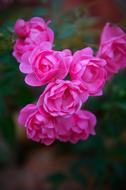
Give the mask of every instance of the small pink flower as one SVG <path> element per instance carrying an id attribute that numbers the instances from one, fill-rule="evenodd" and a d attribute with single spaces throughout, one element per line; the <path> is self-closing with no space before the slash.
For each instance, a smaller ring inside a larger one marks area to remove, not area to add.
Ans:
<path id="1" fill-rule="evenodd" d="M 51 28 L 48 27 L 48 23 L 47 23 L 41 18 L 37 17 L 33 17 L 33 18 L 26 22 L 22 19 L 17 20 L 17 21 L 14 27 L 15 32 L 19 37 L 19 38 L 16 42 L 14 46 L 13 56 L 17 59 L 18 62 L 22 62 L 22 56 L 24 55 L 26 57 L 27 51 L 32 52 L 32 51 L 36 46 L 41 44 L 43 42 L 49 42 L 52 44 L 54 40 L 54 34 Z"/>
<path id="2" fill-rule="evenodd" d="M 107 77 L 108 79 L 114 74 L 118 72 L 119 70 L 124 68 L 125 66 L 126 68 L 126 33 L 123 32 L 120 28 L 109 23 L 107 23 L 104 28 L 101 36 L 101 40 L 100 47 L 97 54 L 97 57 L 100 57 L 106 60 L 107 64 L 106 63 L 105 68 L 107 72 Z"/>
<path id="3" fill-rule="evenodd" d="M 26 22 L 22 19 L 18 19 L 15 24 L 14 29 L 15 33 L 21 38 L 24 38 L 28 36 L 30 32 L 30 27 L 28 22 Z"/>
<path id="4" fill-rule="evenodd" d="M 34 141 L 42 143 L 46 145 L 49 145 L 53 143 L 56 139 L 60 141 L 65 142 L 70 141 L 68 142 L 74 143 L 78 142 L 80 140 L 87 140 L 90 134 L 91 135 L 95 135 L 95 132 L 96 118 L 94 114 L 88 111 L 83 110 L 79 110 L 79 111 L 68 118 L 60 117 L 53 117 L 44 112 L 43 110 L 39 111 L 37 106 L 33 104 L 29 104 L 23 108 L 20 112 L 18 119 L 19 124 L 25 127 L 27 136 L 28 138 L 33 140 Z"/>
<path id="5" fill-rule="evenodd" d="M 38 38 L 42 41 L 40 42 L 44 41 L 48 41 L 52 43 L 54 42 L 54 33 L 52 29 L 48 27 L 48 25 L 50 22 L 45 23 L 47 22 L 43 21 L 45 20 L 39 17 L 34 17 L 29 20 L 30 34 L 31 39 L 34 41 L 34 38 L 36 42 L 36 38 L 38 35 Z"/>
<path id="6" fill-rule="evenodd" d="M 35 29 L 39 31 L 45 30 L 47 28 L 48 24 L 48 22 L 46 23 L 43 18 L 39 17 L 33 17 L 29 20 L 29 24 L 31 29 Z"/>
<path id="7" fill-rule="evenodd" d="M 23 108 L 20 112 L 18 120 L 21 125 L 25 126 L 27 135 L 28 138 L 33 140 L 34 141 L 38 142 L 43 143 L 46 145 L 49 145 L 53 143 L 56 137 L 54 125 L 53 118 L 48 115 L 43 111 L 41 109 L 41 114 L 38 110 L 35 104 L 29 104 Z"/>
<path id="8" fill-rule="evenodd" d="M 19 67 L 20 71 L 26 74 L 31 73 L 32 73 L 32 67 L 31 60 L 30 58 L 32 54 L 34 55 L 34 53 L 31 52 L 34 52 L 34 49 L 40 49 L 42 51 L 47 50 L 45 51 L 50 50 L 51 50 L 52 46 L 53 45 L 49 42 L 43 42 L 39 45 L 35 45 L 37 46 L 33 48 L 32 44 L 31 42 L 30 46 L 24 46 L 25 51 L 26 50 L 23 54 L 21 58 L 21 59 Z M 27 49 L 30 47 L 31 47 L 31 49 Z M 33 49 L 32 51 L 30 50 Z"/>
<path id="9" fill-rule="evenodd" d="M 29 36 L 31 36 L 31 38 L 35 38 L 37 36 L 35 35 L 41 34 L 41 37 L 42 35 L 45 41 L 50 41 L 52 44 L 54 40 L 54 34 L 51 28 L 48 27 L 48 24 L 49 22 L 46 23 L 42 18 L 38 17 L 34 17 L 32 18 L 28 21 L 26 21 L 22 19 L 18 19 L 15 24 L 14 29 L 15 33 L 20 37 L 18 38 L 25 38 Z"/>
<path id="10" fill-rule="evenodd" d="M 25 44 L 23 40 L 19 39 L 17 39 L 13 47 L 14 52 L 13 50 L 13 55 L 17 60 L 19 63 L 21 60 L 21 58 L 25 51 L 25 47 L 24 49 Z"/>
<path id="11" fill-rule="evenodd" d="M 55 122 L 55 128 L 58 141 L 59 140 L 63 142 L 71 141 L 70 142 L 72 143 L 76 143 L 80 140 L 87 140 L 90 134 L 91 135 L 95 135 L 95 132 L 96 118 L 94 114 L 88 111 L 83 110 L 79 110 L 76 114 L 72 115 L 72 117 L 68 118 L 60 117 L 56 117 Z"/>
<path id="12" fill-rule="evenodd" d="M 106 66 L 106 61 L 102 59 L 95 57 L 93 57 L 93 52 L 91 48 L 85 48 L 74 53 L 73 58 L 70 69 L 70 76 L 72 80 L 80 80 L 82 83 L 85 89 L 88 91 L 89 95 L 93 95 L 93 96 L 102 94 L 102 89 L 105 83 L 106 79 L 106 72 L 104 68 L 105 64 Z"/>
<path id="13" fill-rule="evenodd" d="M 88 98 L 88 94 L 81 89 L 81 83 L 78 81 L 70 81 L 58 80 L 54 82 L 52 82 L 47 86 L 45 90 L 40 97 L 38 101 L 38 105 L 40 110 L 43 109 L 51 115 L 54 116 L 63 116 L 68 117 L 77 112 L 81 107 L 83 102 L 85 102 Z"/>
<path id="14" fill-rule="evenodd" d="M 45 41 L 44 41 L 42 36 L 41 35 L 37 35 L 34 39 L 32 39 L 29 37 L 28 36 L 25 40 L 21 39 L 17 39 L 14 45 L 13 50 L 13 55 L 17 60 L 19 63 L 23 63 L 24 64 L 25 62 L 26 66 L 28 64 L 30 64 L 29 59 L 30 56 L 33 50 L 38 46 L 40 46 L 40 44 L 50 44 L 48 45 L 50 50 L 52 47 L 52 43 Z M 47 46 L 46 49 L 48 49 Z"/>
<path id="15" fill-rule="evenodd" d="M 37 46 L 30 55 L 29 53 L 23 55 L 26 55 L 22 57 L 22 61 L 20 65 L 20 68 L 21 72 L 26 73 L 27 73 L 25 80 L 26 83 L 31 86 L 41 86 L 57 79 L 63 79 L 67 76 L 71 59 L 70 51 L 69 53 L 68 50 L 60 52 L 51 50 L 51 44 L 48 42 L 44 42 L 46 43 L 42 43 L 41 46 Z"/>

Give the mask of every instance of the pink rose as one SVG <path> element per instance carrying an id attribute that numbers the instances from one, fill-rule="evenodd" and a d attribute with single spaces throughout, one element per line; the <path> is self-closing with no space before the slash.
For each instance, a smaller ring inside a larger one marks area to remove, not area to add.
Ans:
<path id="1" fill-rule="evenodd" d="M 43 111 L 41 109 L 41 114 L 38 110 L 35 104 L 29 104 L 23 108 L 20 112 L 18 120 L 21 125 L 25 126 L 27 135 L 29 139 L 33 139 L 31 140 L 38 142 L 46 144 L 44 145 L 49 145 L 53 143 L 56 137 L 54 125 L 53 118 L 48 115 Z"/>
<path id="2" fill-rule="evenodd" d="M 41 86 L 57 79 L 63 79 L 67 76 L 71 59 L 70 52 L 63 50 L 65 51 L 60 52 L 51 50 L 51 44 L 48 42 L 44 42 L 46 43 L 42 43 L 41 46 L 37 46 L 30 55 L 28 52 L 22 57 L 22 61 L 20 65 L 20 71 L 27 74 L 25 81 L 28 85 L 33 86 Z"/>
<path id="3" fill-rule="evenodd" d="M 79 110 L 79 111 L 68 118 L 60 117 L 52 117 L 43 111 L 40 112 L 35 104 L 29 104 L 23 108 L 20 112 L 18 119 L 19 124 L 24 126 L 26 130 L 26 133 L 29 139 L 31 139 L 34 141 L 42 143 L 46 145 L 49 145 L 53 143 L 56 139 L 61 141 L 64 142 L 71 141 L 69 142 L 75 143 L 79 141 L 80 140 L 88 140 L 86 139 L 91 135 L 95 135 L 95 132 L 96 118 L 94 114 L 88 111 L 83 110 Z"/>
<path id="4" fill-rule="evenodd" d="M 13 50 L 13 55 L 17 60 L 20 63 L 25 62 L 26 64 L 28 63 L 29 65 L 29 61 L 28 60 L 30 55 L 35 48 L 41 44 L 43 44 L 47 42 L 49 45 L 50 43 L 50 47 L 52 47 L 52 43 L 45 41 L 44 40 L 42 36 L 40 35 L 36 35 L 34 39 L 31 39 L 31 37 L 27 37 L 25 40 L 21 39 L 17 39 L 14 45 Z M 27 58 L 27 62 L 26 60 Z"/>
<path id="5" fill-rule="evenodd" d="M 13 47 L 13 55 L 19 63 L 21 60 L 21 58 L 25 51 L 24 48 L 25 44 L 23 40 L 19 39 L 17 39 Z"/>
<path id="6" fill-rule="evenodd" d="M 126 34 L 118 27 L 109 23 L 107 23 L 104 28 L 102 33 L 101 38 L 100 47 L 97 54 L 97 57 L 100 57 L 106 60 L 107 64 L 106 63 L 105 68 L 107 72 L 107 77 L 108 79 L 114 74 L 118 72 L 119 70 L 124 68 L 125 66 L 126 68 Z"/>
<path id="7" fill-rule="evenodd" d="M 54 34 L 52 29 L 48 27 L 49 22 L 46 23 L 42 18 L 38 17 L 34 17 L 32 18 L 28 21 L 24 21 L 23 19 L 18 19 L 15 24 L 14 29 L 15 33 L 21 38 L 25 38 L 29 36 L 34 40 L 36 37 L 36 35 L 41 35 L 44 41 L 50 41 L 52 44 L 54 40 Z"/>
<path id="8" fill-rule="evenodd" d="M 29 24 L 31 29 L 35 29 L 39 31 L 45 30 L 47 28 L 48 24 L 48 22 L 46 23 L 43 18 L 39 17 L 33 17 L 29 20 Z"/>
<path id="9" fill-rule="evenodd" d="M 30 27 L 28 22 L 26 22 L 22 19 L 18 19 L 15 24 L 14 29 L 15 33 L 21 38 L 24 38 L 28 36 L 30 32 Z"/>
<path id="10" fill-rule="evenodd" d="M 93 52 L 91 48 L 85 48 L 83 49 L 78 51 L 74 53 L 73 58 L 70 69 L 70 76 L 72 80 L 80 80 L 82 83 L 85 89 L 88 91 L 89 95 L 95 96 L 96 95 L 101 95 L 102 93 L 102 89 L 105 83 L 106 79 L 106 72 L 104 68 L 105 64 L 106 66 L 106 61 L 97 57 L 95 57 L 93 56 Z"/>
<path id="11" fill-rule="evenodd" d="M 30 36 L 33 41 L 36 41 L 36 37 L 37 38 L 38 38 L 37 40 L 39 40 L 40 38 L 41 42 L 44 41 L 48 41 L 52 43 L 54 42 L 54 33 L 52 29 L 48 27 L 48 25 L 50 22 L 51 21 L 47 21 L 47 23 L 44 21 L 45 20 L 39 17 L 34 17 L 30 19 L 29 22 L 30 32 Z"/>
<path id="12" fill-rule="evenodd" d="M 14 51 L 13 50 L 13 55 L 17 60 L 20 64 L 23 60 L 22 61 L 23 58 L 21 57 L 25 56 L 25 58 L 27 54 L 33 52 L 31 51 L 35 48 L 35 44 L 31 41 L 32 42 L 27 42 L 21 39 L 17 39 L 14 45 L 13 49 Z"/>
<path id="13" fill-rule="evenodd" d="M 80 140 L 87 140 L 90 134 L 91 135 L 95 135 L 95 132 L 96 118 L 94 114 L 88 111 L 83 110 L 79 110 L 76 114 L 72 115 L 73 116 L 69 118 L 57 117 L 56 116 L 55 123 L 55 128 L 58 141 L 59 140 L 63 142 L 71 141 L 69 142 L 73 143 L 77 143 Z"/>
<path id="14" fill-rule="evenodd" d="M 47 50 L 51 50 L 52 46 L 53 45 L 49 42 L 43 42 L 39 45 L 35 45 L 37 46 L 33 48 L 32 44 L 31 42 L 30 46 L 24 46 L 24 49 L 25 51 L 22 56 L 21 59 L 19 67 L 20 71 L 26 74 L 31 73 L 32 71 L 32 66 L 30 58 L 32 54 L 32 50 L 34 52 L 35 49 L 38 49 L 42 51 Z"/>
<path id="15" fill-rule="evenodd" d="M 43 109 L 51 115 L 54 116 L 63 116 L 68 117 L 77 112 L 81 107 L 83 102 L 85 102 L 88 98 L 88 94 L 81 89 L 81 83 L 78 81 L 70 81 L 64 80 L 58 80 L 54 82 L 52 82 L 47 86 L 45 90 L 40 97 L 38 101 L 39 110 Z"/>
<path id="16" fill-rule="evenodd" d="M 14 46 L 13 55 L 17 60 L 18 62 L 22 62 L 22 57 L 23 55 L 26 57 L 24 54 L 27 54 L 27 52 L 31 53 L 34 48 L 38 45 L 39 45 L 43 42 L 49 42 L 52 44 L 54 40 L 54 34 L 52 30 L 48 27 L 48 23 L 44 23 L 46 22 L 41 18 L 37 17 L 33 17 L 30 21 L 25 22 L 23 19 L 19 19 L 16 23 L 14 27 L 15 32 L 19 35 L 20 38 L 17 40 Z"/>
<path id="17" fill-rule="evenodd" d="M 25 58 L 22 58 L 23 56 L 26 57 L 26 55 L 32 52 L 35 47 L 39 44 L 40 44 L 40 38 L 37 37 L 35 41 L 37 42 L 35 42 L 29 37 L 28 37 L 24 39 L 19 38 L 21 39 L 17 39 L 13 47 L 13 55 L 20 64 L 21 62 L 25 60 L 21 60 Z M 38 40 L 39 38 L 39 42 Z"/>

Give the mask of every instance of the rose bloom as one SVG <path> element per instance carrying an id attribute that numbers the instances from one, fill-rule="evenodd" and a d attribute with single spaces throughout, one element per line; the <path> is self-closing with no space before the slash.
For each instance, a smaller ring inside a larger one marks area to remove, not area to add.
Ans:
<path id="1" fill-rule="evenodd" d="M 22 61 L 20 65 L 20 71 L 27 74 L 25 81 L 28 85 L 33 86 L 41 86 L 46 84 L 57 79 L 64 79 L 67 75 L 69 71 L 70 62 L 72 58 L 70 50 L 57 51 L 51 50 L 51 44 L 48 42 L 44 42 L 39 46 L 38 46 L 30 53 L 24 54 L 23 58 L 22 56 Z"/>
<path id="2" fill-rule="evenodd" d="M 46 145 L 49 145 L 53 143 L 56 137 L 54 125 L 53 118 L 45 113 L 45 112 L 41 110 L 41 114 L 38 110 L 36 105 L 32 104 L 29 104 L 23 108 L 20 112 L 18 119 L 19 124 L 25 126 L 26 130 L 26 133 L 28 138 L 33 140 L 34 141 L 42 143 Z"/>
<path id="3" fill-rule="evenodd" d="M 87 140 L 90 134 L 91 135 L 95 135 L 95 132 L 96 118 L 94 114 L 88 111 L 84 110 L 79 110 L 78 112 L 72 115 L 72 117 L 68 118 L 60 117 L 56 117 L 55 124 L 56 135 L 58 140 L 62 142 L 65 142 L 70 141 L 72 143 L 76 143 L 80 140 Z"/>
<path id="4" fill-rule="evenodd" d="M 46 23 L 42 18 L 36 17 L 34 17 L 28 21 L 24 21 L 23 19 L 16 20 L 18 21 L 15 23 L 14 29 L 15 33 L 19 36 L 19 39 L 17 39 L 13 49 L 13 56 L 16 58 L 18 62 L 22 62 L 22 57 L 25 53 L 30 52 L 38 45 L 43 42 L 47 41 L 51 43 L 53 43 L 54 39 L 54 34 L 52 29 L 48 27 L 48 24 L 49 22 Z M 26 58 L 26 55 L 25 56 Z"/>
<path id="5" fill-rule="evenodd" d="M 68 141 L 72 143 L 76 143 L 80 140 L 87 140 L 90 134 L 91 135 L 95 135 L 95 132 L 96 118 L 94 114 L 88 111 L 83 110 L 79 110 L 76 114 L 73 114 L 70 118 L 58 117 L 52 117 L 43 111 L 39 112 L 39 111 L 36 105 L 32 104 L 28 104 L 23 108 L 21 110 L 18 119 L 19 124 L 25 127 L 27 136 L 30 140 L 31 139 L 36 142 L 42 143 L 46 145 L 50 145 L 51 144 L 56 140 L 58 140 L 62 142 L 66 142 Z"/>
<path id="6" fill-rule="evenodd" d="M 111 76 L 119 71 L 119 70 L 124 68 L 125 66 L 126 68 L 126 33 L 125 33 L 118 27 L 109 23 L 107 23 L 104 28 L 101 36 L 101 40 L 99 50 L 98 49 L 97 57 L 100 57 L 106 60 L 107 64 L 106 64 L 105 68 L 107 72 L 107 77 L 108 79 L 112 77 Z"/>
<path id="7" fill-rule="evenodd" d="M 61 116 L 68 117 L 77 112 L 81 107 L 83 102 L 84 102 L 88 99 L 88 95 L 86 91 L 84 92 L 82 88 L 81 89 L 81 85 L 80 81 L 73 81 L 61 80 L 57 80 L 57 81 L 49 83 L 46 88 L 45 90 L 40 97 L 38 101 L 38 105 L 40 112 L 42 108 L 43 109 L 51 115 L 54 116 Z"/>
<path id="8" fill-rule="evenodd" d="M 27 22 L 22 19 L 18 19 L 15 24 L 14 26 L 14 30 L 15 32 L 20 38 L 24 38 L 28 36 L 30 32 L 30 27 L 29 22 Z"/>
<path id="9" fill-rule="evenodd" d="M 34 17 L 32 18 L 28 21 L 26 21 L 22 19 L 18 19 L 15 24 L 14 26 L 14 30 L 16 34 L 17 34 L 19 38 L 25 38 L 31 36 L 34 40 L 35 36 L 36 35 L 41 34 L 43 36 L 43 40 L 52 42 L 53 44 L 54 38 L 54 34 L 52 29 L 48 27 L 48 25 L 50 22 L 51 21 L 45 22 L 43 18 L 38 17 Z"/>
<path id="10" fill-rule="evenodd" d="M 106 72 L 104 68 L 105 64 L 106 66 L 106 61 L 100 58 L 96 57 L 93 56 L 93 52 L 91 48 L 85 48 L 83 49 L 78 51 L 74 53 L 73 58 L 70 69 L 70 76 L 72 80 L 80 80 L 82 83 L 84 87 L 84 89 L 87 89 L 88 93 L 93 96 L 100 95 L 102 94 L 102 90 L 104 86 L 106 79 Z"/>
<path id="11" fill-rule="evenodd" d="M 20 61 L 21 63 L 21 58 L 24 53 L 32 50 L 33 49 L 32 45 L 30 48 L 29 44 L 25 45 L 27 44 L 23 41 L 25 40 L 19 39 L 17 39 L 13 47 L 13 55 L 19 63 Z"/>

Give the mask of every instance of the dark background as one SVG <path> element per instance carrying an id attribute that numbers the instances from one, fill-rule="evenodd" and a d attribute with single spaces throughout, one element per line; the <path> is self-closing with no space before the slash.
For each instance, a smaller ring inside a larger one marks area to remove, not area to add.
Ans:
<path id="1" fill-rule="evenodd" d="M 126 31 L 126 0 L 40 0 L 0 0 L 0 189 L 3 190 L 119 190 L 126 190 L 126 99 L 126 69 L 115 75 L 112 81 L 107 82 L 104 91 L 103 97 L 94 97 L 89 99 L 85 106 L 89 110 L 95 113 L 97 117 L 96 136 L 90 138 L 85 142 L 80 142 L 74 145 L 67 143 L 56 142 L 50 146 L 46 146 L 35 143 L 27 139 L 24 129 L 18 125 L 17 120 L 18 113 L 21 108 L 27 104 L 36 100 L 41 92 L 41 88 L 32 88 L 27 86 L 24 82 L 24 76 L 19 71 L 17 62 L 12 56 L 12 48 L 15 38 L 13 31 L 13 26 L 17 18 L 29 19 L 33 16 L 42 16 L 45 20 L 52 19 L 51 26 L 55 33 L 55 37 L 54 48 L 58 50 L 65 48 L 70 48 L 73 52 L 89 45 L 97 52 L 101 30 L 106 22 L 111 22 L 120 26 Z"/>

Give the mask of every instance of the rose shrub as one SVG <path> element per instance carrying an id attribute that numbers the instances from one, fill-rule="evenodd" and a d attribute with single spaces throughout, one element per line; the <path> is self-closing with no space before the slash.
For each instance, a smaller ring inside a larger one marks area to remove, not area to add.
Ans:
<path id="1" fill-rule="evenodd" d="M 46 23 L 42 18 L 35 17 L 26 22 L 22 19 L 19 19 L 14 26 L 14 32 L 18 35 L 19 39 L 16 40 L 13 53 L 20 65 L 19 66 L 20 71 L 26 74 L 25 81 L 29 86 L 40 86 L 47 85 L 38 100 L 36 105 L 32 104 L 29 104 L 20 111 L 19 118 L 19 123 L 25 127 L 28 138 L 41 143 L 48 145 L 52 144 L 56 140 L 67 142 L 75 143 L 81 140 L 87 140 L 90 135 L 95 135 L 96 118 L 94 114 L 88 111 L 82 110 L 81 109 L 84 103 L 88 100 L 89 96 L 98 96 L 102 95 L 104 86 L 107 80 L 121 69 L 126 67 L 126 35 L 120 28 L 107 23 L 104 28 L 101 36 L 101 40 L 99 49 L 95 57 L 92 49 L 89 47 L 83 49 L 75 52 L 73 55 L 69 49 L 65 49 L 60 51 L 53 50 L 54 33 L 48 26 L 49 22 Z"/>

